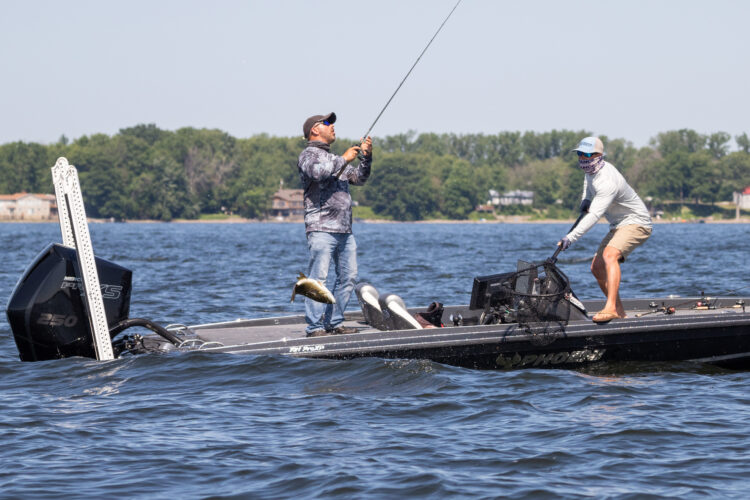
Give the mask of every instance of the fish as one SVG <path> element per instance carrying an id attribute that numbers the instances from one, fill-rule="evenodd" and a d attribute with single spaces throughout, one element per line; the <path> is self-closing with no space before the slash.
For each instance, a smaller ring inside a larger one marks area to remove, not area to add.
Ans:
<path id="1" fill-rule="evenodd" d="M 315 301 L 328 304 L 335 304 L 336 301 L 333 295 L 325 286 L 321 281 L 306 277 L 301 271 L 298 276 L 298 280 L 295 284 L 292 293 L 291 302 L 293 302 L 296 294 L 298 294 L 309 298 Z"/>

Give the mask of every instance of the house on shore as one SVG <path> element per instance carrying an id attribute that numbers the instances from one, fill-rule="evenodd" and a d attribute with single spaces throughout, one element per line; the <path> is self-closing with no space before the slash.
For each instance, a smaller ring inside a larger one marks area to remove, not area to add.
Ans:
<path id="1" fill-rule="evenodd" d="M 273 194 L 271 202 L 270 217 L 272 219 L 287 221 L 300 221 L 304 220 L 304 191 L 301 189 L 285 189 L 281 188 Z"/>
<path id="2" fill-rule="evenodd" d="M 482 213 L 495 213 L 496 209 L 499 207 L 515 205 L 532 205 L 534 198 L 534 192 L 518 190 L 508 191 L 501 194 L 496 190 L 490 189 L 488 192 L 489 197 L 485 204 L 480 204 L 475 207 L 475 211 Z"/>
<path id="3" fill-rule="evenodd" d="M 0 195 L 0 221 L 46 221 L 57 220 L 58 214 L 55 195 L 49 194 L 28 193 L 22 192 L 21 193 L 5 194 Z"/>
<path id="4" fill-rule="evenodd" d="M 502 206 L 519 205 L 532 205 L 534 198 L 534 192 L 532 191 L 515 190 L 503 193 L 499 198 L 498 205 Z"/>
<path id="5" fill-rule="evenodd" d="M 733 202 L 737 205 L 738 209 L 746 210 L 750 210 L 750 185 L 741 192 L 733 192 Z"/>

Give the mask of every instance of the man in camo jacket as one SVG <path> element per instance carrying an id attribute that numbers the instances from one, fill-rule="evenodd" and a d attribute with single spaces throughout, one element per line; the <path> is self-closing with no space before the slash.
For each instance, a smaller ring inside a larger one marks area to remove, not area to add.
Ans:
<path id="1" fill-rule="evenodd" d="M 309 254 L 308 277 L 327 283 L 331 261 L 335 267 L 336 277 L 333 288 L 329 286 L 336 300 L 336 304 L 323 304 L 307 298 L 305 302 L 306 330 L 307 337 L 335 334 L 355 333 L 356 329 L 343 326 L 344 314 L 357 278 L 356 242 L 352 233 L 352 202 L 348 185 L 363 185 L 369 177 L 372 163 L 372 141 L 369 136 L 361 145 L 349 148 L 341 157 L 330 152 L 330 146 L 335 140 L 335 113 L 311 116 L 303 124 L 303 135 L 308 141 L 298 160 L 298 169 L 304 191 L 305 223 Z M 358 166 L 349 165 L 361 152 Z"/>

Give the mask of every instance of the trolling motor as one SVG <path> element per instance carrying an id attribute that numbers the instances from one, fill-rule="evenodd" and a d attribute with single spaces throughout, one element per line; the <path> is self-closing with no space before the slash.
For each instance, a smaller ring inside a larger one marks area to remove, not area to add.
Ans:
<path id="1" fill-rule="evenodd" d="M 55 187 L 63 244 L 51 244 L 40 253 L 27 268 L 14 289 L 7 306 L 7 316 L 22 361 L 38 361 L 80 356 L 103 360 L 113 359 L 125 350 L 136 352 L 147 351 L 140 336 L 114 343 L 112 341 L 119 333 L 133 326 L 145 327 L 160 335 L 176 346 L 182 343 L 179 337 L 152 321 L 138 318 L 128 318 L 133 272 L 116 264 L 94 256 L 76 169 L 63 158 L 59 158 L 52 170 Z"/>

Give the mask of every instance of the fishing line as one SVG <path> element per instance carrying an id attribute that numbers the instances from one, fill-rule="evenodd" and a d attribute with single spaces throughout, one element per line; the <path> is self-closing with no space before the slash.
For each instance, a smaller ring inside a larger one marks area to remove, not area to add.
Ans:
<path id="1" fill-rule="evenodd" d="M 365 139 L 367 138 L 383 113 L 400 89 L 413 70 L 436 37 L 461 2 L 463 0 L 458 0 L 458 1 L 432 37 L 421 53 L 391 96 L 373 122 L 363 137 Z"/>
<path id="2" fill-rule="evenodd" d="M 461 2 L 463 0 L 458 0 L 458 1 L 439 27 L 414 63 L 411 67 L 381 110 L 367 131 L 363 136 L 363 141 L 367 138 L 374 127 L 395 96 L 398 92 L 413 70 L 448 20 Z M 337 180 L 345 169 L 342 169 L 336 176 Z"/>

